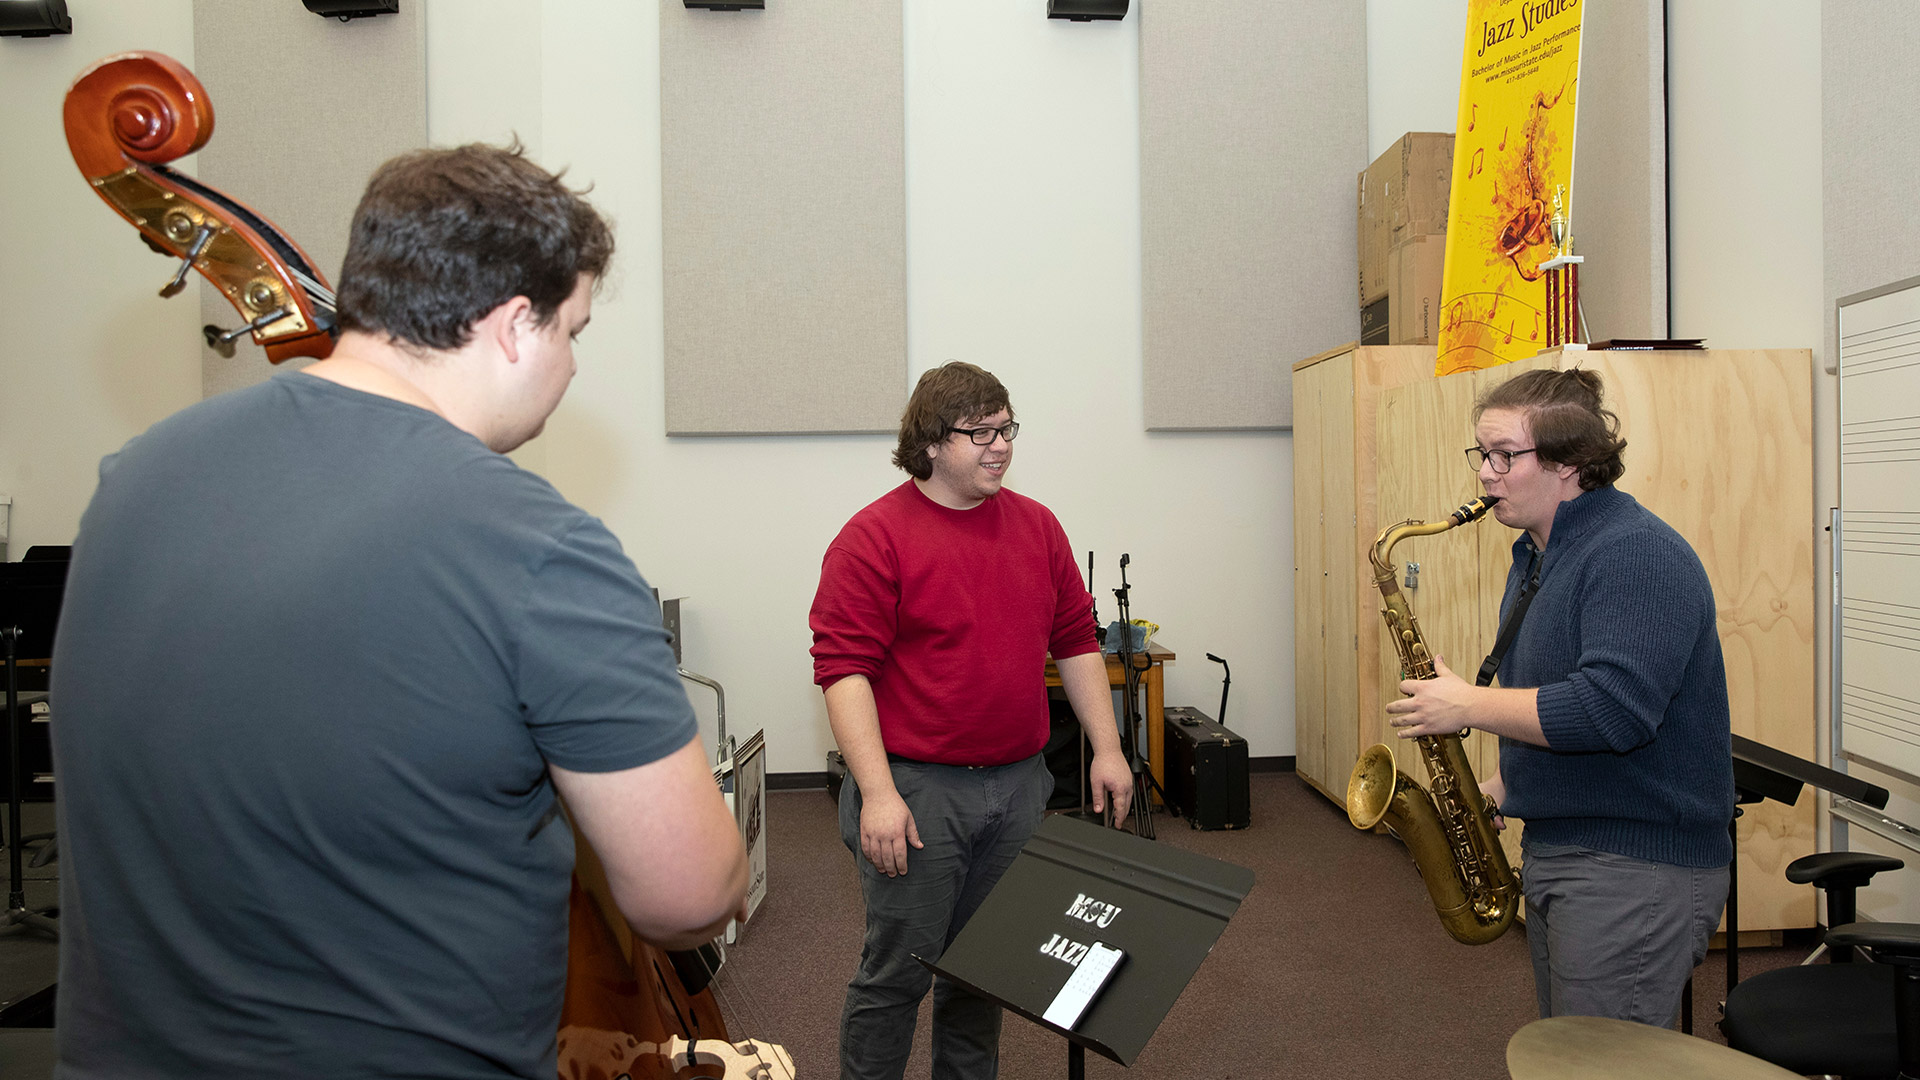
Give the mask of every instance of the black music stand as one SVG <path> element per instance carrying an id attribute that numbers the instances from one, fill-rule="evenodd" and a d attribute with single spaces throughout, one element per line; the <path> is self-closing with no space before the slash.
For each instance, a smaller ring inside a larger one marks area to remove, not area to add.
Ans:
<path id="1" fill-rule="evenodd" d="M 1742 806 L 1771 799 L 1788 806 L 1795 804 L 1804 785 L 1811 785 L 1883 810 L 1890 796 L 1887 790 L 1741 736 L 1731 735 L 1736 804 L 1729 829 L 1736 851 L 1730 866 L 1729 889 L 1725 912 L 1727 989 L 1729 994 L 1739 982 L 1738 847 L 1737 826 Z M 1692 1033 L 1692 981 L 1690 977 L 1682 1001 L 1682 1032 Z"/>
<path id="2" fill-rule="evenodd" d="M 0 917 L 0 936 L 27 929 L 58 937 L 58 921 L 44 913 L 30 910 L 25 905 L 23 856 L 24 840 L 21 813 L 25 769 L 21 743 L 21 707 L 17 671 L 19 657 L 50 657 L 68 566 L 66 560 L 42 559 L 0 564 L 0 647 L 4 652 L 9 753 L 7 846 L 9 859 L 9 885 L 7 909 Z"/>
<path id="3" fill-rule="evenodd" d="M 1125 1066 L 1132 1063 L 1184 989 L 1254 883 L 1253 871 L 1062 815 L 1048 816 L 955 941 L 937 961 L 915 957 L 937 974 L 1068 1039 L 1068 1076 L 1082 1080 L 1087 1048 Z M 1127 954 L 1109 983 L 1070 1029 L 1043 1019 L 1088 946 L 1097 942 L 1121 949 Z"/>
<path id="4" fill-rule="evenodd" d="M 1883 810 L 1890 799 L 1888 790 L 1740 736 L 1731 736 L 1736 797 L 1735 820 L 1729 824 L 1737 847 L 1730 874 L 1727 914 L 1727 990 L 1738 984 L 1738 887 L 1737 820 L 1742 814 L 1739 806 L 1771 799 L 1791 807 L 1797 800 L 1804 784 Z"/>

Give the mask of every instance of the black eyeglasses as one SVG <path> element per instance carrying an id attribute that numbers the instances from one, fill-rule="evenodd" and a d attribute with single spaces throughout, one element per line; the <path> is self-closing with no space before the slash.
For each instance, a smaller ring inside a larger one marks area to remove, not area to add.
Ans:
<path id="1" fill-rule="evenodd" d="M 1535 452 L 1537 448 L 1508 451 L 1503 449 L 1487 450 L 1477 446 L 1466 448 L 1465 454 L 1473 470 L 1478 472 L 1484 462 L 1491 462 L 1493 471 L 1497 474 L 1503 475 L 1509 472 L 1515 457 Z"/>
<path id="2" fill-rule="evenodd" d="M 953 428 L 946 429 L 951 433 L 966 434 L 975 445 L 991 445 L 997 437 L 1003 437 L 1010 443 L 1017 437 L 1020 427 L 1018 422 L 1009 422 L 1001 427 Z"/>

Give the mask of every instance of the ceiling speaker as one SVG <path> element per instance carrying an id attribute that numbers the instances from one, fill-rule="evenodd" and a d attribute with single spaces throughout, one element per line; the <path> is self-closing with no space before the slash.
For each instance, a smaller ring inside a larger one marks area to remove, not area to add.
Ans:
<path id="1" fill-rule="evenodd" d="M 0 36 L 37 37 L 72 34 L 72 22 L 63 0 L 0 0 Z"/>
<path id="2" fill-rule="evenodd" d="M 1063 19 L 1082 22 L 1098 20 L 1123 20 L 1128 12 L 1130 0 L 1048 0 L 1048 18 L 1053 19 Z"/>
<path id="3" fill-rule="evenodd" d="M 309 11 L 327 18 L 337 18 L 344 22 L 359 18 L 372 17 L 385 14 L 399 14 L 399 0 L 301 0 Z"/>

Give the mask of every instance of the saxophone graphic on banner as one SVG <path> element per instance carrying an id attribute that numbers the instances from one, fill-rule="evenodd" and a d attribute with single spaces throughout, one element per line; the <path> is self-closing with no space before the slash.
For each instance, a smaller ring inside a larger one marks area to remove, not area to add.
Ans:
<path id="1" fill-rule="evenodd" d="M 1575 117 L 1584 5 L 1578 0 L 1469 0 L 1449 207 L 1436 374 L 1487 368 L 1533 355 L 1548 344 L 1546 280 L 1540 265 L 1556 254 L 1549 227 L 1553 194 L 1565 188 L 1567 220 L 1572 218 Z"/>

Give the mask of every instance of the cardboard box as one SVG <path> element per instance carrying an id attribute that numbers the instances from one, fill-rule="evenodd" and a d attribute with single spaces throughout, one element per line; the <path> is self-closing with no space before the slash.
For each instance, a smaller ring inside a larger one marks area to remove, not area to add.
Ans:
<path id="1" fill-rule="evenodd" d="M 1441 299 L 1446 239 L 1443 234 L 1416 236 L 1394 246 L 1388 257 L 1388 344 L 1436 344 L 1441 311 Z"/>
<path id="2" fill-rule="evenodd" d="M 1395 247 L 1417 238 L 1446 232 L 1454 137 L 1451 133 L 1407 133 L 1358 176 L 1359 301 L 1362 308 L 1388 294 L 1388 259 Z"/>
<path id="3" fill-rule="evenodd" d="M 1361 307 L 1361 345 L 1435 344 L 1437 337 L 1444 266 L 1445 234 L 1415 237 L 1392 248 L 1387 258 L 1386 293 Z"/>
<path id="4" fill-rule="evenodd" d="M 1361 308 L 1361 330 L 1358 344 L 1365 346 L 1390 344 L 1391 329 L 1390 314 L 1390 297 L 1383 295 Z"/>

